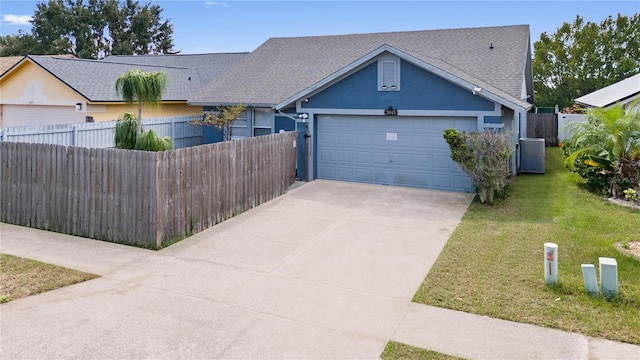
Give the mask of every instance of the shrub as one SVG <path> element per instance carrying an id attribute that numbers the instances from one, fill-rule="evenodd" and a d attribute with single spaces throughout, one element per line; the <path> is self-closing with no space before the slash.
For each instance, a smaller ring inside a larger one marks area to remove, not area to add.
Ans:
<path id="1" fill-rule="evenodd" d="M 461 166 L 465 171 L 471 175 L 480 201 L 484 203 L 493 204 L 496 197 L 505 194 L 509 176 L 507 162 L 512 153 L 512 147 L 510 141 L 510 134 L 498 131 L 489 131 L 465 133 L 461 133 L 454 129 L 445 129 L 443 136 L 451 148 L 451 158 Z"/>
<path id="2" fill-rule="evenodd" d="M 173 147 L 171 139 L 167 137 L 160 138 L 153 130 L 150 130 L 142 133 L 136 142 L 135 146 L 135 150 L 156 151 L 160 151 L 171 150 Z"/>
<path id="3" fill-rule="evenodd" d="M 138 121 L 136 115 L 127 112 L 116 122 L 115 137 L 115 147 L 119 149 L 131 149 L 147 151 L 160 151 L 171 150 L 173 147 L 170 137 L 159 138 L 156 133 L 152 130 L 138 134 L 137 130 L 138 126 Z"/>
<path id="4" fill-rule="evenodd" d="M 638 183 L 640 175 L 640 111 L 626 111 L 620 103 L 608 108 L 601 108 L 588 110 L 588 121 L 574 124 L 568 142 L 573 145 L 566 149 L 566 163 L 570 170 L 575 171 L 588 181 L 601 180 L 594 171 L 598 172 L 608 177 L 608 193 L 617 198 L 624 197 L 623 190 L 629 188 L 640 190 Z M 586 171 L 584 165 L 599 169 L 593 171 Z"/>
<path id="5" fill-rule="evenodd" d="M 613 173 L 598 166 L 593 166 L 588 155 L 582 154 L 577 156 L 572 164 L 566 164 L 566 166 L 569 170 L 578 174 L 584 181 L 584 187 L 591 192 L 602 195 L 608 194 L 611 186 L 611 182 L 613 178 Z M 566 141 L 562 147 L 565 158 L 578 149 L 570 141 Z"/>
<path id="6" fill-rule="evenodd" d="M 115 131 L 115 147 L 119 149 L 134 149 L 137 139 L 137 127 L 138 123 L 136 115 L 129 112 L 125 112 L 117 121 Z"/>

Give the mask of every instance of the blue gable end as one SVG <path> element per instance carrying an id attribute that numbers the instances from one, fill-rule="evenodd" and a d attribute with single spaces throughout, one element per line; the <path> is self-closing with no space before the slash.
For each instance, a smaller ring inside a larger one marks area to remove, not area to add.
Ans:
<path id="1" fill-rule="evenodd" d="M 310 97 L 309 102 L 300 104 L 304 108 L 362 109 L 384 109 L 391 105 L 397 109 L 412 110 L 457 110 L 494 111 L 494 103 L 478 96 L 474 95 L 469 91 L 405 61 L 401 61 L 400 80 L 400 91 L 378 91 L 378 68 L 377 61 L 371 64 L 320 92 Z"/>

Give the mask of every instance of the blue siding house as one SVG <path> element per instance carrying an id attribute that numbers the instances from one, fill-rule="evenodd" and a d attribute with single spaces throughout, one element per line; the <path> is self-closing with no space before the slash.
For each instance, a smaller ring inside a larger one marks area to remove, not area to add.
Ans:
<path id="1" fill-rule="evenodd" d="M 471 179 L 450 159 L 448 146 L 442 136 L 444 128 L 455 128 L 466 131 L 499 129 L 513 133 L 514 159 L 517 155 L 518 138 L 526 136 L 526 114 L 533 100 L 533 89 L 529 27 L 525 25 L 511 26 L 368 34 L 270 39 L 206 86 L 188 102 L 193 105 L 211 107 L 243 103 L 249 107 L 245 116 L 237 122 L 233 134 L 239 137 L 260 135 L 296 129 L 309 135 L 309 148 L 306 153 L 309 179 L 326 179 L 463 191 L 473 191 Z"/>

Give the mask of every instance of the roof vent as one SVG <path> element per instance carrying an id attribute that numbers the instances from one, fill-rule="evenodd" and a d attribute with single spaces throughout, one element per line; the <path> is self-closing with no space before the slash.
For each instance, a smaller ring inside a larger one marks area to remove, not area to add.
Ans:
<path id="1" fill-rule="evenodd" d="M 489 49 L 494 49 L 493 43 L 491 41 Z"/>

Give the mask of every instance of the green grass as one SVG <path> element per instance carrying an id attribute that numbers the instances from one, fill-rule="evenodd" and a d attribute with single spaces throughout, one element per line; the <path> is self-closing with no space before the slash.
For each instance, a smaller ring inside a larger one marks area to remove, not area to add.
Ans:
<path id="1" fill-rule="evenodd" d="M 58 266 L 6 254 L 0 254 L 0 304 L 13 300 L 48 291 L 92 279 L 97 278 L 98 276 Z"/>
<path id="2" fill-rule="evenodd" d="M 451 360 L 462 359 L 457 357 L 444 354 L 408 345 L 392 341 L 389 341 L 381 355 L 382 360 L 410 359 L 429 360 Z"/>
<path id="3" fill-rule="evenodd" d="M 580 333 L 590 336 L 640 344 L 640 262 L 616 250 L 613 243 L 640 240 L 640 212 L 615 205 L 581 189 L 578 176 L 564 169 L 560 150 L 547 148 L 546 174 L 519 175 L 512 184 L 509 197 L 501 203 L 492 207 L 474 203 L 470 207 L 413 299 L 416 302 L 499 318 Z M 588 296 L 584 288 L 580 264 L 589 263 L 598 266 L 598 257 L 614 257 L 618 262 L 619 297 L 611 301 Z M 558 243 L 559 281 L 558 286 L 545 286 L 543 279 L 543 245 L 546 241 Z"/>

